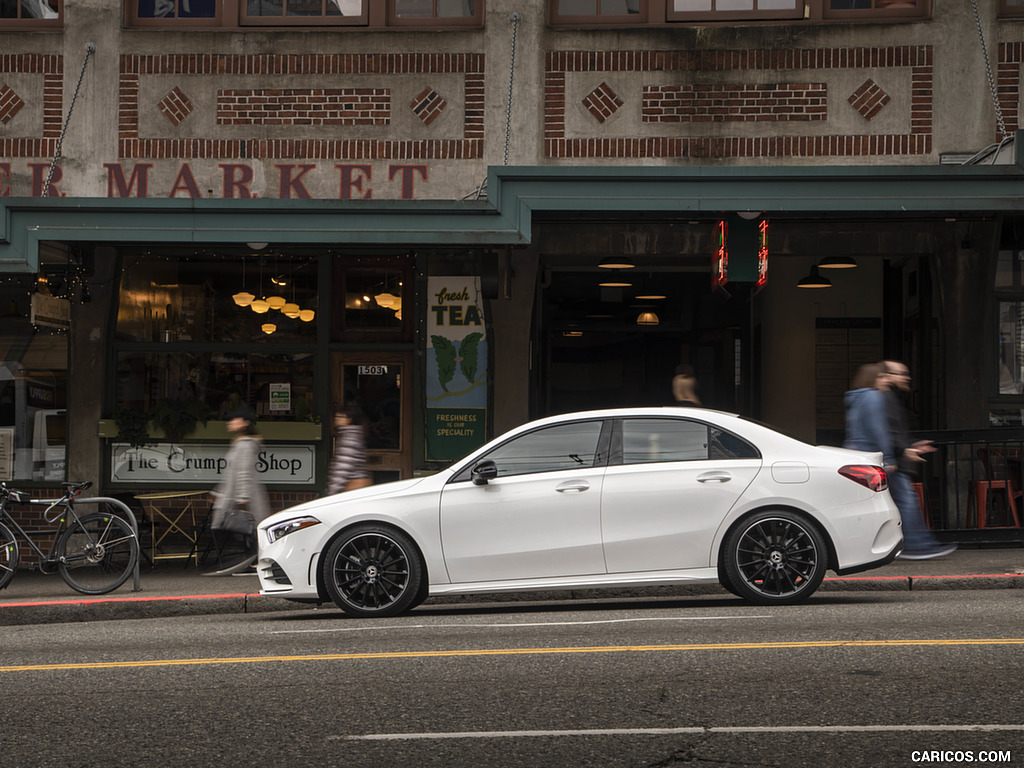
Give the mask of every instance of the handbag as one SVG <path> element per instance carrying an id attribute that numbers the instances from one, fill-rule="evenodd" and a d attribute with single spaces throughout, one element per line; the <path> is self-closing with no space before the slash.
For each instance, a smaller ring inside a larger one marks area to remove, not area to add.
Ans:
<path id="1" fill-rule="evenodd" d="M 356 477 L 348 481 L 344 488 L 344 491 L 351 491 L 371 486 L 373 482 L 372 478 L 368 477 Z"/>
<path id="2" fill-rule="evenodd" d="M 233 504 L 225 513 L 219 525 L 214 527 L 218 529 L 240 534 L 245 535 L 252 535 L 255 531 L 255 520 L 253 514 Z"/>

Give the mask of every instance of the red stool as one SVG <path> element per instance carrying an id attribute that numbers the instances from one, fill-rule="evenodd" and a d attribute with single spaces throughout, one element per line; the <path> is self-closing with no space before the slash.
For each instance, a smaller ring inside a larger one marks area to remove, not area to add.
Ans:
<path id="1" fill-rule="evenodd" d="M 912 485 L 917 495 L 919 503 L 919 508 L 923 522 L 926 528 L 931 528 L 925 500 L 924 488 L 923 483 L 915 482 Z"/>

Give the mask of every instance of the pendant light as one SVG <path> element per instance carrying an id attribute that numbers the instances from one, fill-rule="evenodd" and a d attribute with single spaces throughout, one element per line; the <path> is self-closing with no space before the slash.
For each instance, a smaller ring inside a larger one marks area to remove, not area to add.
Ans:
<path id="1" fill-rule="evenodd" d="M 269 335 L 273 333 L 277 330 L 276 324 L 267 322 L 269 323 L 264 323 L 261 327 L 261 329 L 265 334 Z"/>
<path id="2" fill-rule="evenodd" d="M 817 265 L 813 265 L 809 275 L 799 280 L 797 284 L 797 288 L 806 288 L 810 289 L 825 288 L 829 288 L 833 286 L 829 279 L 822 276 L 819 271 Z"/>
<path id="3" fill-rule="evenodd" d="M 639 314 L 636 320 L 636 324 L 642 326 L 659 326 L 660 320 L 656 313 L 649 311 L 644 311 Z"/>
<path id="4" fill-rule="evenodd" d="M 243 255 L 243 283 L 242 290 L 232 296 L 234 303 L 238 306 L 243 308 L 249 306 L 256 297 L 245 290 L 245 283 L 246 273 L 245 258 Z"/>
<path id="5" fill-rule="evenodd" d="M 832 256 L 823 258 L 817 266 L 822 269 L 848 269 L 858 267 L 857 262 L 852 257 L 846 256 Z"/>

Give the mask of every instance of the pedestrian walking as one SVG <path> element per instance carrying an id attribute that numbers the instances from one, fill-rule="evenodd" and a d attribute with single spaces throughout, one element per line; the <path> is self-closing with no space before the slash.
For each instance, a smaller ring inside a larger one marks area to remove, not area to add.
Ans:
<path id="1" fill-rule="evenodd" d="M 899 509 L 903 523 L 904 549 L 900 556 L 904 559 L 917 560 L 929 559 L 950 554 L 956 550 L 956 544 L 941 544 L 925 525 L 921 515 L 920 502 L 913 488 L 913 475 L 928 453 L 933 453 L 935 449 L 930 440 L 911 441 L 906 411 L 897 391 L 909 392 L 911 381 L 909 369 L 904 363 L 888 359 L 882 363 L 883 370 L 876 382 L 876 387 L 882 392 L 886 406 L 886 415 L 892 446 L 892 458 L 887 457 L 889 478 L 890 492 Z"/>
<path id="2" fill-rule="evenodd" d="M 332 495 L 344 491 L 367 487 L 373 483 L 365 468 L 366 458 L 365 433 L 358 410 L 354 408 L 337 410 L 334 417 L 334 449 L 328 472 L 327 494 Z"/>
<path id="3" fill-rule="evenodd" d="M 228 432 L 232 435 L 232 441 L 225 456 L 225 468 L 222 481 L 212 493 L 213 505 L 211 528 L 217 542 L 218 557 L 233 534 L 241 537 L 244 554 L 240 561 L 208 575 L 228 575 L 245 571 L 253 566 L 258 556 L 258 550 L 255 526 L 270 514 L 268 496 L 257 474 L 256 462 L 264 444 L 254 424 L 254 413 L 246 406 L 242 406 L 226 414 Z"/>
<path id="4" fill-rule="evenodd" d="M 680 364 L 676 369 L 672 382 L 672 388 L 675 406 L 687 406 L 698 407 L 702 405 L 697 393 L 697 381 L 693 367 L 688 364 Z"/>

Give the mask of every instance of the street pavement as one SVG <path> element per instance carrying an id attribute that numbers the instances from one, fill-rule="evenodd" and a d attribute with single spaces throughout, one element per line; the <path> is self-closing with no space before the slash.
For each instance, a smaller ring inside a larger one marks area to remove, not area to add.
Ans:
<path id="1" fill-rule="evenodd" d="M 0 594 L 0 626 L 137 618 L 297 610 L 337 611 L 331 603 L 320 607 L 294 603 L 279 598 L 260 596 L 256 575 L 204 576 L 204 569 L 180 560 L 159 563 L 156 567 L 142 566 L 137 592 L 132 577 L 115 592 L 98 596 L 83 595 L 71 590 L 57 574 L 49 575 L 22 569 Z M 994 548 L 961 548 L 948 557 L 926 561 L 897 560 L 884 567 L 845 577 L 829 573 L 819 591 L 878 591 L 1009 589 L 1024 589 L 1024 548 L 1017 546 Z M 582 590 L 465 597 L 432 598 L 423 605 L 427 607 L 442 603 L 533 602 L 632 597 L 666 598 L 716 594 L 735 599 L 718 585 L 701 585 L 593 591 Z"/>

